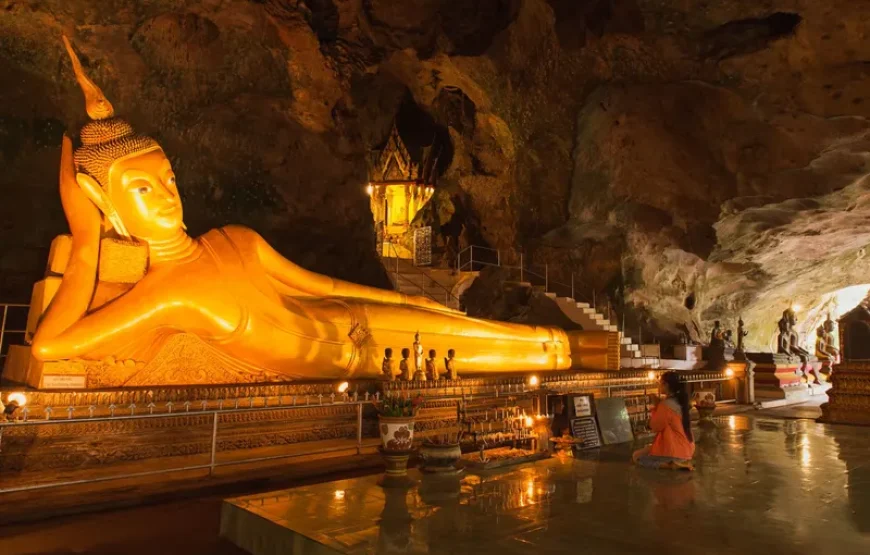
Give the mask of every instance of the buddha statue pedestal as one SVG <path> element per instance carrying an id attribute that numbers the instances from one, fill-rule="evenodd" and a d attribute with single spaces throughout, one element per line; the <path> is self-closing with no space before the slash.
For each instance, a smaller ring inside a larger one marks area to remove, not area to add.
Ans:
<path id="1" fill-rule="evenodd" d="M 821 367 L 821 363 L 813 357 L 807 362 L 803 362 L 797 358 L 782 354 L 762 353 L 746 353 L 746 358 L 754 364 L 754 375 L 755 400 L 767 406 L 783 405 L 804 402 L 814 395 L 823 394 L 830 386 L 813 384 L 813 377 Z"/>

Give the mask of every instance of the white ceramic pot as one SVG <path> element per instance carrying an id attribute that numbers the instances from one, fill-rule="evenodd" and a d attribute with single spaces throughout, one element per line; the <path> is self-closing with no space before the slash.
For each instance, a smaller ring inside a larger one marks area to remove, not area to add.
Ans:
<path id="1" fill-rule="evenodd" d="M 414 417 L 393 417 L 379 416 L 379 429 L 383 447 L 384 450 L 390 452 L 399 452 L 411 450 L 413 446 L 414 424 Z"/>

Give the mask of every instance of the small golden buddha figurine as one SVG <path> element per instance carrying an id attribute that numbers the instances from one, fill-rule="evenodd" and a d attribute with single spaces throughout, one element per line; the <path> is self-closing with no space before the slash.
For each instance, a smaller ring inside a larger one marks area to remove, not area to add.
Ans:
<path id="1" fill-rule="evenodd" d="M 407 348 L 403 348 L 401 352 L 402 358 L 399 365 L 400 371 L 400 379 L 406 381 L 410 381 L 412 377 L 412 373 L 410 367 L 409 359 L 410 355 L 410 350 Z"/>
<path id="2" fill-rule="evenodd" d="M 384 358 L 382 364 L 382 376 L 384 380 L 390 381 L 394 381 L 396 377 L 395 372 L 395 363 L 392 357 L 393 352 L 391 348 L 386 348 L 384 352 Z"/>
<path id="3" fill-rule="evenodd" d="M 455 380 L 459 379 L 459 378 L 456 366 L 455 355 L 455 349 L 448 349 L 448 355 L 445 359 L 445 366 L 447 378 L 451 380 Z"/>
<path id="4" fill-rule="evenodd" d="M 435 358 L 436 360 L 436 352 L 434 349 L 430 349 L 428 353 L 429 357 L 425 361 L 425 372 L 428 380 L 438 380 L 439 376 L 436 367 Z"/>
<path id="5" fill-rule="evenodd" d="M 384 374 L 379 355 L 386 345 L 402 343 L 411 329 L 417 330 L 414 346 L 415 369 L 423 370 L 420 331 L 427 334 L 427 341 L 436 348 L 461 347 L 468 371 L 488 373 L 564 370 L 571 366 L 569 335 L 561 329 L 473 319 L 432 300 L 350 283 L 308 271 L 281 256 L 257 233 L 241 226 L 226 226 L 193 239 L 186 232 L 175 173 L 161 146 L 152 138 L 136 133 L 130 124 L 114 115 L 114 108 L 84 72 L 70 44 L 64 39 L 92 121 L 82 127 L 78 146 L 65 136 L 61 152 L 60 195 L 72 236 L 71 253 L 60 283 L 33 336 L 30 366 L 61 365 L 98 371 L 100 386 L 239 383 L 301 379 L 374 378 Z M 117 268 L 133 267 L 120 278 L 107 281 L 103 269 L 109 261 Z M 406 348 L 402 360 L 402 378 L 410 378 Z"/>

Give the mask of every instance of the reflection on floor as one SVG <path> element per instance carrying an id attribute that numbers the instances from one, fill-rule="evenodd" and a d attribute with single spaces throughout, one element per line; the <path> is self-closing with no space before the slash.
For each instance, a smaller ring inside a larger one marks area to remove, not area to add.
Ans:
<path id="1" fill-rule="evenodd" d="M 784 553 L 870 554 L 870 429 L 826 426 L 803 420 L 779 420 L 735 414 L 696 429 L 697 442 L 696 473 L 680 473 L 639 469 L 627 464 L 628 448 L 591 453 L 582 459 L 561 457 L 500 472 L 449 479 L 415 475 L 419 483 L 409 490 L 379 488 L 376 476 L 335 482 L 234 499 L 224 505 L 222 533 L 256 555 L 284 553 L 370 553 L 489 554 L 586 552 L 591 553 Z"/>

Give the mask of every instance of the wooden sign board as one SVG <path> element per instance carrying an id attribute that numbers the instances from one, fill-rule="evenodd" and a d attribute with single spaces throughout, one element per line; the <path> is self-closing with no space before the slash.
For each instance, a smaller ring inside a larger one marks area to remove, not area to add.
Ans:
<path id="1" fill-rule="evenodd" d="M 634 440 L 634 436 L 632 426 L 624 399 L 617 397 L 605 398 L 596 400 L 596 413 L 601 431 L 601 436 L 605 445 L 609 445 L 628 442 Z"/>
<path id="2" fill-rule="evenodd" d="M 583 450 L 601 447 L 601 443 L 597 423 L 595 417 L 591 416 L 577 418 L 571 419 L 571 432 L 577 442 L 573 446 L 574 449 Z"/>

